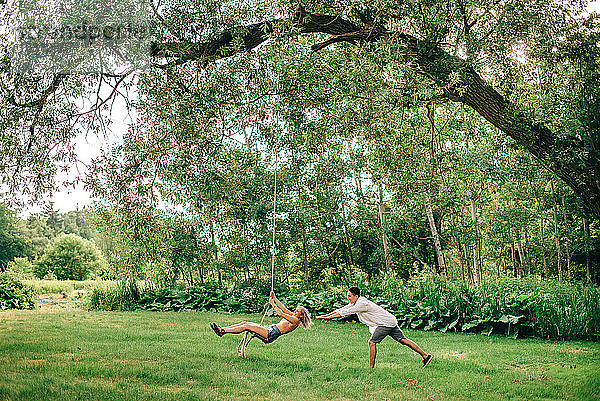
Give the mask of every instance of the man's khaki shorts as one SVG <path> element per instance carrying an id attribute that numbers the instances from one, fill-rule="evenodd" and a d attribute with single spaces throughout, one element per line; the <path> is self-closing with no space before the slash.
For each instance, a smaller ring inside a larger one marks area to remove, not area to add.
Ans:
<path id="1" fill-rule="evenodd" d="M 369 341 L 374 343 L 378 343 L 382 341 L 388 335 L 394 339 L 399 342 L 406 337 L 398 326 L 392 327 L 378 326 L 373 333 Z"/>

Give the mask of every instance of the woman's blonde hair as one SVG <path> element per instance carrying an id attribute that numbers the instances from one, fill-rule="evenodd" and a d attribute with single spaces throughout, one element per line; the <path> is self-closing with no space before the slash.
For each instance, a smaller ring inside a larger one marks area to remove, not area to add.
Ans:
<path id="1" fill-rule="evenodd" d="M 310 328 L 313 324 L 310 314 L 308 310 L 302 306 L 298 306 L 297 311 L 298 309 L 301 313 L 301 314 L 299 318 L 301 323 L 302 323 L 304 329 L 306 329 Z"/>

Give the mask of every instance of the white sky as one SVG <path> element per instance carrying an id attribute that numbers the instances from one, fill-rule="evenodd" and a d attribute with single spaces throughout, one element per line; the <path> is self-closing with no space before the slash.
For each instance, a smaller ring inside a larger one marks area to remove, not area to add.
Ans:
<path id="1" fill-rule="evenodd" d="M 135 112 L 133 109 L 128 115 L 122 98 L 117 97 L 112 110 L 111 119 L 112 123 L 105 137 L 98 138 L 94 135 L 90 135 L 86 138 L 83 137 L 79 138 L 76 144 L 76 153 L 80 161 L 87 164 L 94 158 L 100 155 L 102 151 L 107 149 L 113 144 L 120 142 L 128 128 L 135 118 Z M 62 213 L 82 208 L 92 203 L 92 200 L 89 193 L 85 191 L 82 184 L 77 184 L 74 189 L 72 185 L 67 188 L 61 187 L 62 188 L 49 199 L 54 203 L 54 209 Z M 62 173 L 58 175 L 58 182 L 71 180 L 76 177 L 85 175 L 85 165 L 79 163 L 79 172 L 74 166 L 69 173 Z M 34 206 L 26 209 L 20 214 L 23 218 L 30 214 L 42 211 L 42 206 Z"/>
<path id="2" fill-rule="evenodd" d="M 82 138 L 77 145 L 79 158 L 86 163 L 100 154 L 101 149 L 106 149 L 109 143 L 114 143 L 122 138 L 127 129 L 129 124 L 132 123 L 131 119 L 124 110 L 124 107 L 119 107 L 118 99 L 111 117 L 113 121 L 108 138 L 104 139 L 100 139 L 90 136 L 86 140 Z M 64 188 L 51 197 L 56 209 L 62 213 L 77 209 L 80 209 L 92 202 L 89 193 L 83 189 L 82 184 L 74 188 Z M 600 0 L 590 1 L 587 11 L 600 13 Z M 42 210 L 37 207 L 26 210 L 25 215 Z M 77 172 L 72 171 L 71 176 Z"/>

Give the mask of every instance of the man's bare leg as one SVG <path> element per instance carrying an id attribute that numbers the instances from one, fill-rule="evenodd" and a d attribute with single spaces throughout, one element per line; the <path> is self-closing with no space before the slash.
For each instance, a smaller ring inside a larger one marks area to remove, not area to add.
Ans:
<path id="1" fill-rule="evenodd" d="M 426 358 L 428 354 L 423 351 L 417 344 L 410 340 L 406 338 L 403 339 L 399 342 L 407 346 L 416 352 L 420 354 L 423 359 L 425 359 Z"/>
<path id="2" fill-rule="evenodd" d="M 376 347 L 376 343 L 374 343 L 371 341 L 368 342 L 369 348 L 369 364 L 370 368 L 374 368 L 377 351 Z"/>

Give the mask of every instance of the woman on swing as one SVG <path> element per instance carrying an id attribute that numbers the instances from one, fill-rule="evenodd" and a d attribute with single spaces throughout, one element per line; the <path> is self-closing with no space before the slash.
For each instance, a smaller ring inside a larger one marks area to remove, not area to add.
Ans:
<path id="1" fill-rule="evenodd" d="M 296 329 L 301 323 L 305 330 L 313 324 L 309 313 L 306 308 L 299 306 L 293 312 L 289 310 L 278 300 L 273 291 L 270 294 L 269 302 L 276 312 L 282 319 L 279 323 L 265 327 L 253 322 L 244 322 L 223 328 L 215 323 L 210 323 L 210 326 L 216 334 L 220 337 L 227 333 L 238 334 L 247 331 L 254 333 L 265 343 L 271 343 L 280 336 L 288 333 Z"/>

